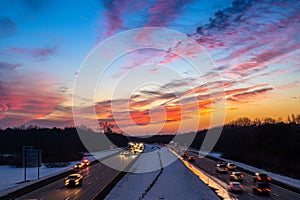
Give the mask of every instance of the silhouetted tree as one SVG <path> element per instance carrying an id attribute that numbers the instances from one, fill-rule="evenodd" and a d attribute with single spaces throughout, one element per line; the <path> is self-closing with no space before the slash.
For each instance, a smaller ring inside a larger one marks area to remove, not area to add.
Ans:
<path id="1" fill-rule="evenodd" d="M 264 124 L 275 124 L 276 122 L 276 120 L 270 117 L 266 117 L 265 119 L 264 117 Z"/>

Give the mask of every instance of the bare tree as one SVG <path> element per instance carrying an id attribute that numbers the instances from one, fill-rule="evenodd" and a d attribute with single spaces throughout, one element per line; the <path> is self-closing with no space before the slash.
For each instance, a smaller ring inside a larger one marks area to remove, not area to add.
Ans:
<path id="1" fill-rule="evenodd" d="M 259 126 L 262 124 L 261 119 L 259 118 L 254 118 L 256 119 L 252 120 L 252 125 Z"/>
<path id="2" fill-rule="evenodd" d="M 264 120 L 264 124 L 275 124 L 276 122 L 276 120 L 270 117 L 266 117 Z"/>
<path id="3" fill-rule="evenodd" d="M 113 125 L 108 123 L 109 122 L 99 122 L 99 124 L 104 133 L 112 133 L 113 132 L 112 129 L 114 126 Z"/>
<path id="4" fill-rule="evenodd" d="M 251 120 L 247 117 L 240 117 L 242 118 L 238 118 L 234 121 L 234 125 L 238 127 L 249 126 L 251 125 Z"/>
<path id="5" fill-rule="evenodd" d="M 287 119 L 288 121 L 288 123 L 291 123 L 292 122 L 289 114 Z"/>
<path id="6" fill-rule="evenodd" d="M 296 123 L 294 122 L 296 122 L 296 118 L 294 112 L 291 116 L 292 118 L 292 122 Z"/>

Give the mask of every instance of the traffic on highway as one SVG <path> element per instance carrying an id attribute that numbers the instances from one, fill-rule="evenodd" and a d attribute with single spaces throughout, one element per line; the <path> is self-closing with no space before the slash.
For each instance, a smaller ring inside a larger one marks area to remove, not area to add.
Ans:
<path id="1" fill-rule="evenodd" d="M 104 199 L 122 177 L 117 178 L 122 171 L 126 171 L 126 169 L 137 161 L 144 151 L 145 147 L 144 143 L 129 143 L 128 148 L 105 158 L 100 162 L 91 162 L 87 159 L 83 159 L 79 164 L 79 162 L 74 165 L 72 173 L 43 187 L 37 189 L 24 195 L 20 196 L 15 199 L 50 199 Z M 259 173 L 249 174 L 239 170 L 235 164 L 218 160 L 214 160 L 206 157 L 200 158 L 197 153 L 189 150 L 185 151 L 179 148 L 162 147 L 168 149 L 184 162 L 186 162 L 217 180 L 223 183 L 222 187 L 227 190 L 231 199 L 256 199 L 261 200 L 266 199 L 295 200 L 300 199 L 300 195 L 294 192 L 271 183 L 271 177 L 266 174 Z M 114 169 L 108 166 L 114 166 Z M 161 148 L 154 148 L 158 150 Z"/>
<path id="2" fill-rule="evenodd" d="M 284 199 L 289 200 L 293 199 L 294 200 L 300 199 L 300 195 L 299 194 L 281 187 L 274 184 L 270 183 L 271 179 L 267 174 L 263 174 L 255 173 L 254 175 L 248 174 L 244 172 L 239 171 L 236 166 L 232 163 L 226 163 L 222 161 L 216 161 L 206 157 L 202 158 L 203 157 L 199 158 L 198 154 L 192 151 L 184 151 L 180 149 L 173 149 L 178 155 L 181 159 L 189 162 L 189 157 L 192 156 L 195 158 L 195 161 L 189 163 L 206 173 L 223 182 L 231 197 L 235 199 L 276 199 L 280 200 Z"/>

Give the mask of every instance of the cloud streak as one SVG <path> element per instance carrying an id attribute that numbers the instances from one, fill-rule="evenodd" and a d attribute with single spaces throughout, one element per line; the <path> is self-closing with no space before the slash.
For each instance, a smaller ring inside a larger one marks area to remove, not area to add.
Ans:
<path id="1" fill-rule="evenodd" d="M 55 54 L 58 48 L 58 46 L 50 46 L 52 47 L 38 48 L 27 48 L 15 47 L 11 47 L 5 50 L 6 53 L 12 53 L 16 54 L 30 56 L 39 59 L 44 59 L 49 57 L 50 56 Z"/>

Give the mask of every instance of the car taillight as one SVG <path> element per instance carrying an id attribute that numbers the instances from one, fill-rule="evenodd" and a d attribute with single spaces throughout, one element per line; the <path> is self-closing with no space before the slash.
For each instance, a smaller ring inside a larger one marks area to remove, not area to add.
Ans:
<path id="1" fill-rule="evenodd" d="M 232 184 L 231 188 L 234 189 L 235 188 Z"/>
<path id="2" fill-rule="evenodd" d="M 266 179 L 270 181 L 272 179 L 270 177 L 266 177 L 268 178 Z"/>
<path id="3" fill-rule="evenodd" d="M 261 180 L 261 177 L 258 177 L 258 180 Z"/>
<path id="4" fill-rule="evenodd" d="M 270 192 L 272 191 L 268 188 L 264 189 L 269 192 Z"/>
<path id="5" fill-rule="evenodd" d="M 262 189 L 258 188 L 257 190 L 260 192 L 262 192 Z"/>
<path id="6" fill-rule="evenodd" d="M 245 187 L 241 185 L 240 184 L 240 188 L 243 189 Z"/>

